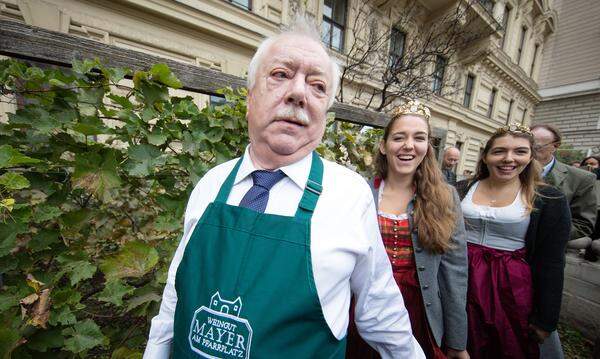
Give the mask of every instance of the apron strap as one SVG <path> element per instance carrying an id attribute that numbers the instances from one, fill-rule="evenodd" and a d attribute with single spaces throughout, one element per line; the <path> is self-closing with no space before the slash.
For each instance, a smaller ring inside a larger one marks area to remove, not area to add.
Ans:
<path id="1" fill-rule="evenodd" d="M 237 162 L 222 185 L 218 194 L 216 198 L 215 197 L 215 202 L 226 203 L 230 193 L 232 187 L 243 159 L 243 154 Z"/>
<path id="2" fill-rule="evenodd" d="M 323 189 L 322 185 L 323 171 L 323 164 L 321 159 L 315 151 L 313 151 L 311 168 L 304 192 L 295 215 L 296 218 L 310 220 L 320 195 Z"/>

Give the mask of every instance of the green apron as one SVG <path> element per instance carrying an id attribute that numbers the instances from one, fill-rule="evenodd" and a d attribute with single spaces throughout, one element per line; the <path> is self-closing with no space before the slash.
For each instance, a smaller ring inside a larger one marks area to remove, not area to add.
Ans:
<path id="1" fill-rule="evenodd" d="M 173 357 L 178 358 L 198 357 L 215 358 L 344 358 L 346 340 L 336 340 L 325 320 L 313 278 L 310 245 L 310 224 L 312 215 L 322 189 L 323 163 L 314 151 L 308 182 L 294 217 L 259 213 L 249 209 L 225 204 L 229 195 L 242 159 L 239 160 L 223 184 L 214 202 L 209 205 L 198 222 L 187 245 L 176 275 L 175 286 L 178 296 L 174 319 Z"/>

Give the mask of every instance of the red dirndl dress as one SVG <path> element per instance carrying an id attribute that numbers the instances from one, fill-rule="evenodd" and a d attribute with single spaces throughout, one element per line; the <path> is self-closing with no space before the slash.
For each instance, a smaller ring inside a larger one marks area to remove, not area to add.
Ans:
<path id="1" fill-rule="evenodd" d="M 501 250 L 475 244 L 468 243 L 469 280 L 467 297 L 468 339 L 467 349 L 472 359 L 484 359 L 507 358 L 516 359 L 539 358 L 539 345 L 529 337 L 528 319 L 532 309 L 532 280 L 530 266 L 525 260 L 525 248 L 514 251 Z"/>
<path id="2" fill-rule="evenodd" d="M 427 358 L 440 359 L 447 358 L 437 344 L 430 329 L 420 289 L 413 249 L 408 219 L 393 219 L 378 214 L 379 227 L 386 250 L 391 262 L 394 278 L 399 287 L 409 314 L 413 334 L 419 343 Z M 350 314 L 351 320 L 348 335 L 346 358 L 358 359 L 379 358 L 378 354 L 365 342 L 360 338 L 353 320 L 354 307 L 352 305 Z"/>

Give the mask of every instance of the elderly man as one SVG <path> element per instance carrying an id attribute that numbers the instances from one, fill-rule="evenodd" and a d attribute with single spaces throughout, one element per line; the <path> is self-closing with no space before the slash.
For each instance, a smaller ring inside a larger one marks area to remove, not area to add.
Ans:
<path id="1" fill-rule="evenodd" d="M 555 126 L 544 124 L 538 124 L 530 127 L 535 139 L 535 151 L 536 159 L 542 164 L 543 168 L 542 175 L 545 181 L 557 187 L 563 191 L 569 203 L 571 211 L 572 217 L 571 240 L 590 236 L 593 231 L 596 220 L 596 199 L 594 189 L 595 176 L 589 172 L 569 166 L 557 160 L 554 155 L 558 147 L 561 145 L 562 137 L 559 130 Z"/>
<path id="2" fill-rule="evenodd" d="M 250 142 L 242 158 L 216 166 L 199 181 L 191 195 L 186 212 L 183 237 L 172 261 L 159 313 L 152 321 L 145 358 L 187 357 L 230 358 L 343 358 L 351 294 L 356 298 L 355 319 L 361 334 L 384 358 L 425 358 L 412 334 L 408 315 L 397 287 L 379 234 L 374 204 L 368 185 L 359 175 L 337 164 L 320 159 L 314 151 L 323 136 L 327 109 L 331 106 L 338 82 L 339 70 L 320 42 L 318 33 L 300 22 L 295 29 L 263 41 L 249 65 L 247 114 Z"/>
<path id="3" fill-rule="evenodd" d="M 457 179 L 455 168 L 459 161 L 460 157 L 460 152 L 458 148 L 454 147 L 448 147 L 444 152 L 442 164 L 442 172 L 444 175 L 447 182 L 448 183 L 453 186 L 456 185 Z"/>
<path id="4" fill-rule="evenodd" d="M 592 241 L 588 237 L 592 234 L 596 218 L 596 199 L 594 188 L 595 176 L 590 173 L 565 164 L 557 160 L 554 155 L 562 140 L 560 132 L 556 127 L 546 124 L 538 124 L 531 127 L 535 142 L 534 150 L 536 158 L 543 166 L 542 176 L 546 182 L 555 186 L 562 190 L 568 200 L 571 212 L 572 221 L 571 230 L 571 241 Z M 563 352 L 557 332 L 553 331 L 540 348 L 541 358 L 556 359 L 564 358 Z"/>

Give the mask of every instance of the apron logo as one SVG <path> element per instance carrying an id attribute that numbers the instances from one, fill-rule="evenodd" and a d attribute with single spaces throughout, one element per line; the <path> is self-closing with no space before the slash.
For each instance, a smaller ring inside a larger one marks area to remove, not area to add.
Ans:
<path id="1" fill-rule="evenodd" d="M 247 319 L 239 317 L 241 312 L 242 304 L 240 296 L 234 301 L 229 301 L 222 299 L 218 290 L 211 298 L 209 307 L 203 306 L 196 310 L 192 318 L 189 335 L 189 341 L 191 349 L 195 352 L 206 358 L 217 359 L 242 358 L 249 359 L 250 347 L 252 336 L 252 329 Z"/>

